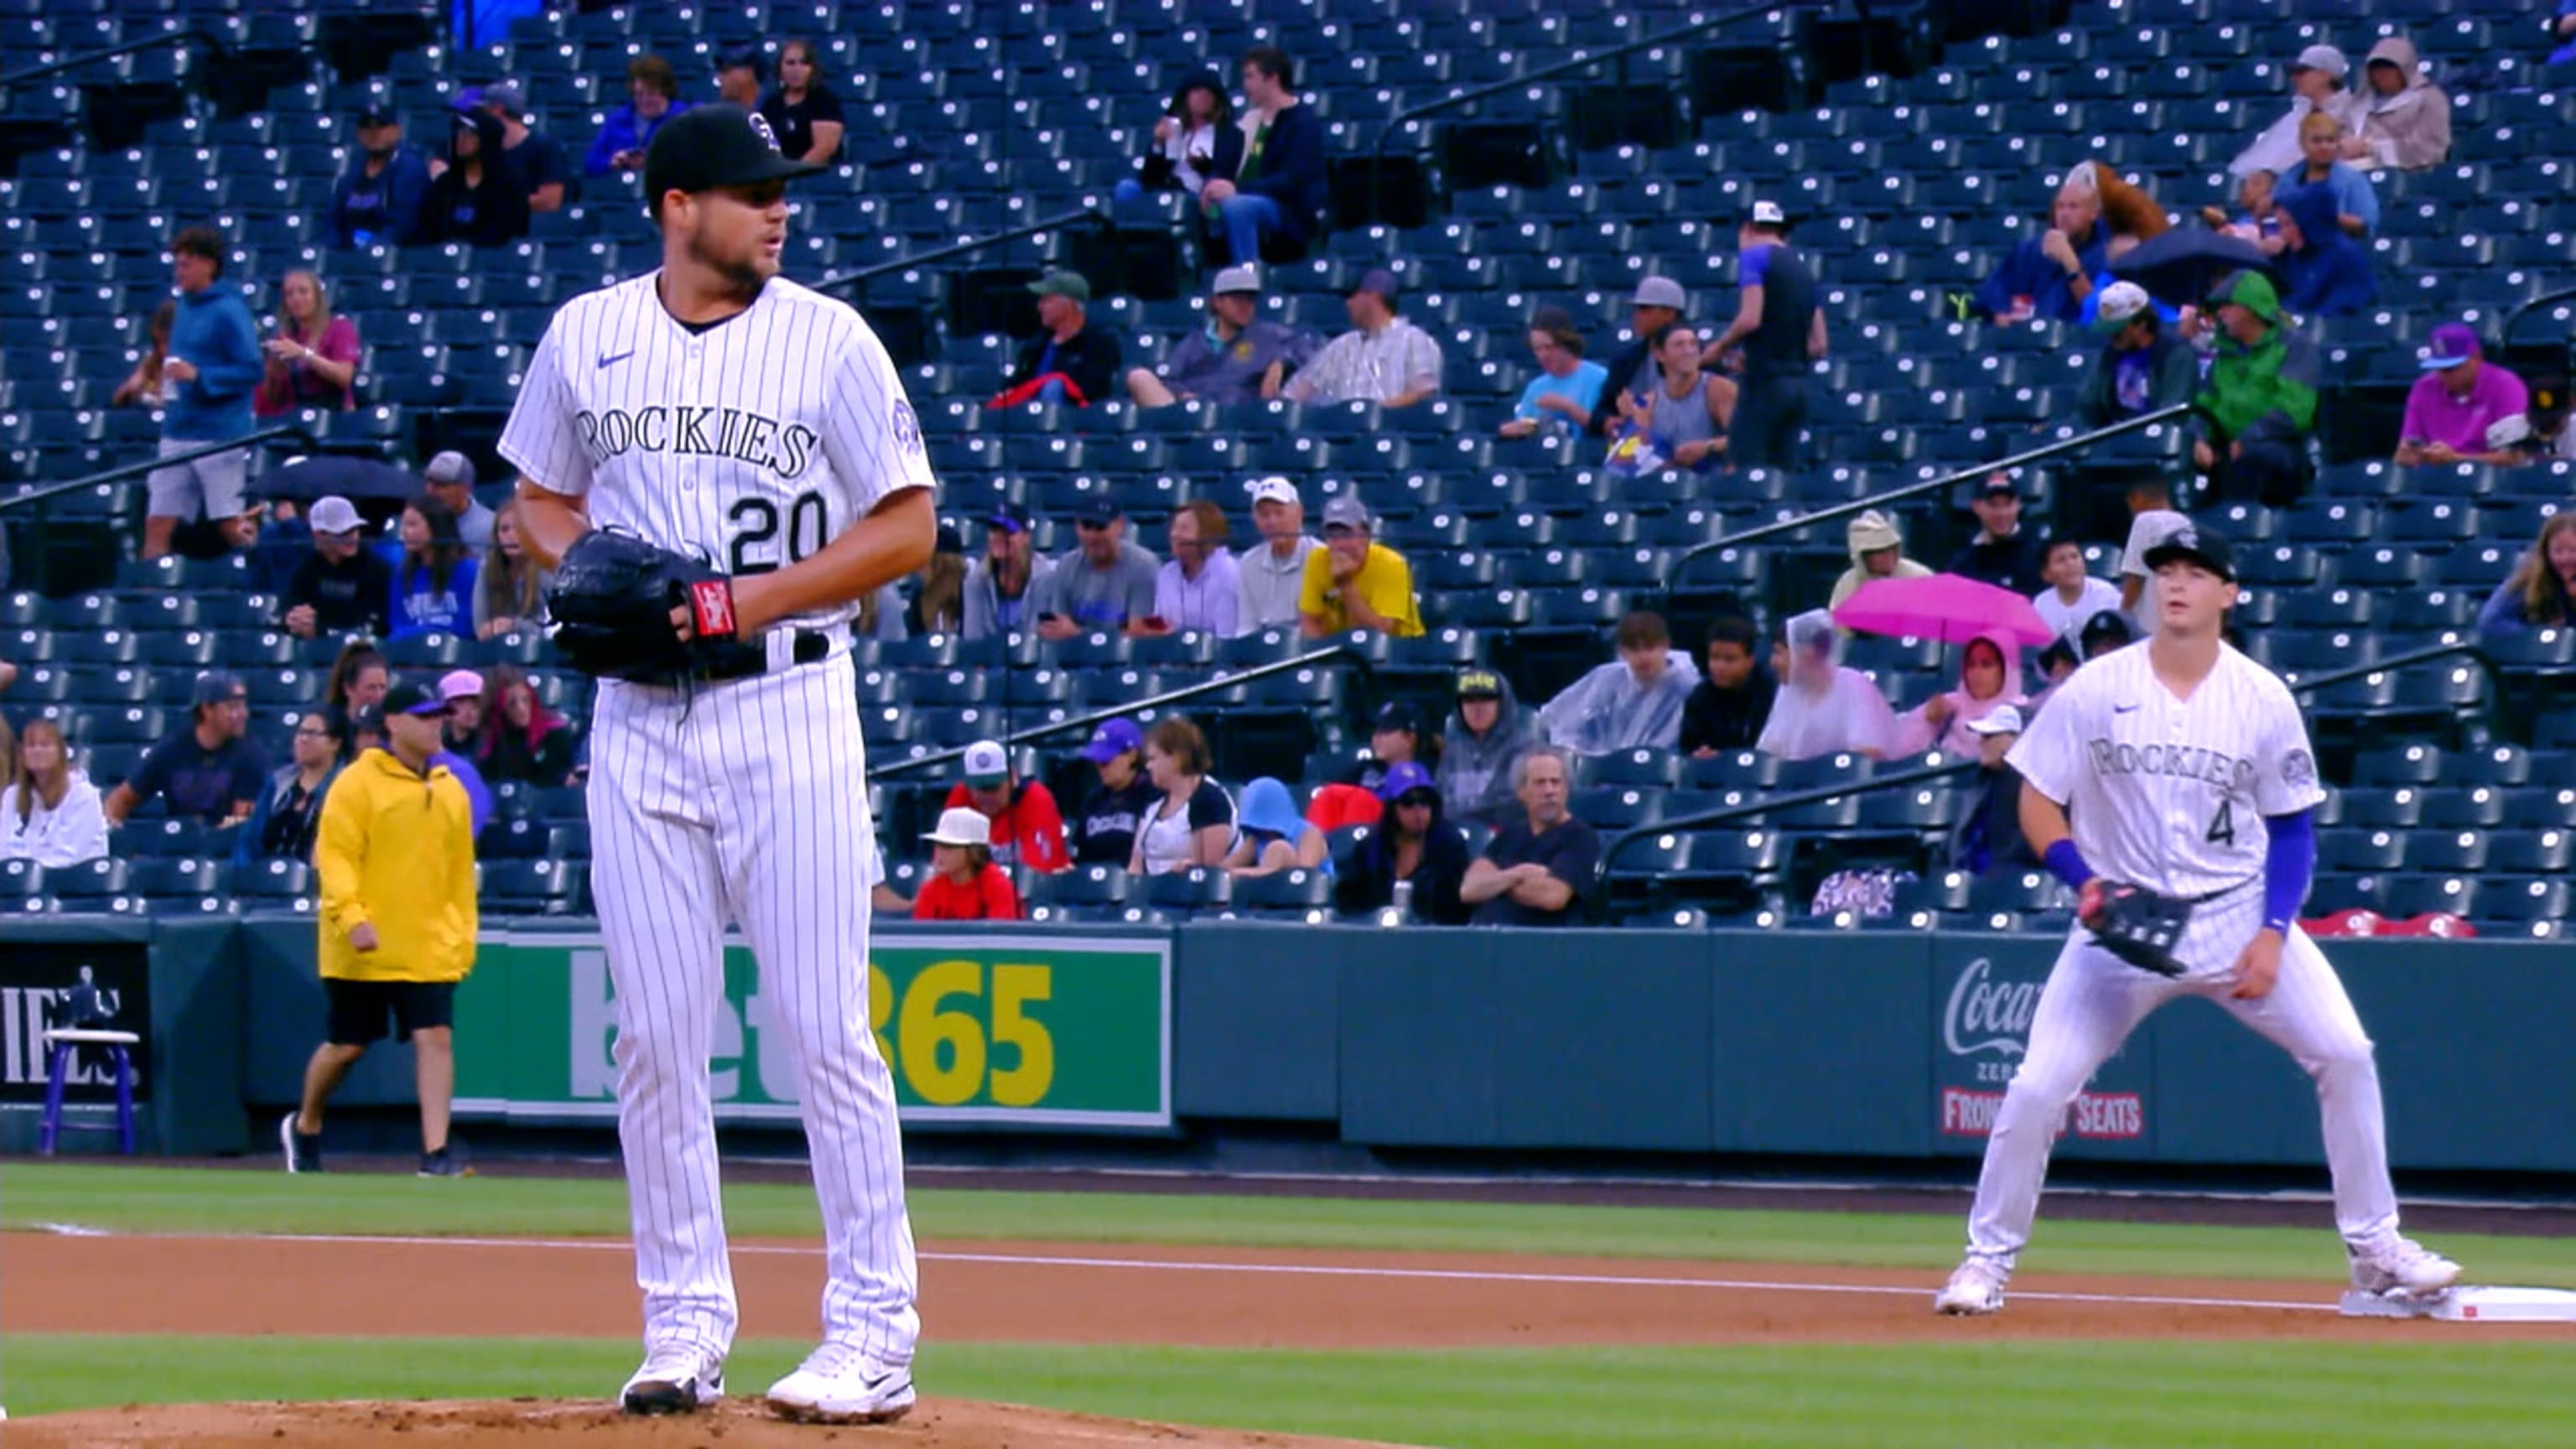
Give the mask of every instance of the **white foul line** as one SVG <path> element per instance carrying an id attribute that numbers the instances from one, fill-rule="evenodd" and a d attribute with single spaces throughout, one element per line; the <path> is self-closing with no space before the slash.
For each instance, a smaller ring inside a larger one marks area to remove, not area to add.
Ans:
<path id="1" fill-rule="evenodd" d="M 1929 1287 L 1673 1277 L 1321 1264 L 1255 1263 L 923 1250 L 920 1261 L 1010 1266 L 1431 1281 L 1482 1282 L 1579 1287 L 1620 1287 L 1874 1296 L 1929 1296 Z M 329 1234 L 243 1234 L 242 1241 L 629 1252 L 630 1244 L 608 1240 Z M 2015 1300 L 2147 1307 L 2232 1309 L 2295 1312 L 2338 1312 L 2334 1303 L 2165 1295 L 2132 1295 L 2051 1291 L 2014 1291 Z M 729 1248 L 736 1255 L 820 1257 L 822 1248 L 753 1243 Z M 96 1236 L 185 1237 L 165 1234 L 115 1235 L 63 1224 L 46 1224 L 41 1231 Z"/>

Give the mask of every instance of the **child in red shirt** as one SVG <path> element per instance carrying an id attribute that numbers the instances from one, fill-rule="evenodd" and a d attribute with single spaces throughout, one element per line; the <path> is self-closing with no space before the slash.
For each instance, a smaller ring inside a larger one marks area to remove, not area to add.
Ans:
<path id="1" fill-rule="evenodd" d="M 972 921 L 1020 919 L 1020 904 L 1009 873 L 992 861 L 989 819 L 970 807 L 943 810 L 937 828 L 923 837 L 933 845 L 932 875 L 921 886 L 912 911 L 916 920 Z"/>

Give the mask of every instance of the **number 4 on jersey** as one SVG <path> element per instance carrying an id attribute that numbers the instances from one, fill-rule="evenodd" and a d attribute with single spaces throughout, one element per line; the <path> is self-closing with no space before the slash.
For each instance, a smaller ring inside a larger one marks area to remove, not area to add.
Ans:
<path id="1" fill-rule="evenodd" d="M 2231 846 L 2235 843 L 2236 835 L 2232 815 L 2232 802 L 2223 799 L 2209 824 L 2204 838 L 2206 842 Z"/>

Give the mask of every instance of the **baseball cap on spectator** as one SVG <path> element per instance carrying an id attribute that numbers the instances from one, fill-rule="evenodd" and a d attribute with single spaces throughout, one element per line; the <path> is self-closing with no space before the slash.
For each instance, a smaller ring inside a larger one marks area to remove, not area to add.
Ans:
<path id="1" fill-rule="evenodd" d="M 2482 356 L 2482 346 L 2475 331 L 2465 324 L 2451 323 L 2435 327 L 2421 353 L 2420 369 L 2424 371 L 2446 370 Z"/>
<path id="2" fill-rule="evenodd" d="M 1884 516 L 1873 510 L 1857 516 L 1847 527 L 1847 547 L 1853 553 L 1875 552 L 1882 549 L 1902 547 L 1902 538 L 1895 525 Z"/>
<path id="3" fill-rule="evenodd" d="M 1502 681 L 1497 673 L 1480 667 L 1462 670 L 1457 677 L 1456 692 L 1459 699 L 1499 699 L 1503 693 Z"/>
<path id="4" fill-rule="evenodd" d="M 958 807 L 943 810 L 935 828 L 922 836 L 924 840 L 937 845 L 960 847 L 981 845 L 990 846 L 990 820 L 972 808 Z"/>
<path id="5" fill-rule="evenodd" d="M 1294 483 L 1283 476 L 1272 476 L 1257 480 L 1247 485 L 1247 489 L 1254 503 L 1268 501 L 1292 505 L 1301 504 L 1302 500 Z"/>
<path id="6" fill-rule="evenodd" d="M 1345 297 L 1363 292 L 1371 292 L 1379 296 L 1391 310 L 1396 307 L 1399 295 L 1399 286 L 1395 274 L 1388 268 L 1372 268 L 1363 274 L 1355 285 L 1346 290 Z"/>
<path id="7" fill-rule="evenodd" d="M 1085 746 L 1078 753 L 1080 758 L 1096 764 L 1104 764 L 1122 754 L 1142 750 L 1143 734 L 1134 722 L 1121 718 L 1108 720 L 1097 726 Z"/>
<path id="8" fill-rule="evenodd" d="M 2349 64 L 2344 54 L 2334 46 L 2320 43 L 2310 45 L 2302 49 L 2288 67 L 2289 71 L 2312 70 L 2322 71 L 2339 80 L 2348 76 Z"/>
<path id="9" fill-rule="evenodd" d="M 1260 294 L 1261 288 L 1257 268 L 1249 264 L 1238 264 L 1221 269 L 1216 275 L 1210 289 L 1211 295 L 1225 295 L 1235 293 Z"/>
<path id="10" fill-rule="evenodd" d="M 1404 796 L 1417 791 L 1430 793 L 1436 803 L 1438 796 L 1437 786 L 1431 772 L 1418 762 L 1406 761 L 1390 768 L 1382 780 L 1378 792 L 1381 802 L 1391 806 L 1399 802 Z"/>
<path id="11" fill-rule="evenodd" d="M 1966 725 L 1969 731 L 1978 735 L 2018 734 L 2024 731 L 2024 721 L 2019 709 L 2012 705 L 2005 705 Z"/>
<path id="12" fill-rule="evenodd" d="M 200 708 L 229 702 L 246 697 L 246 687 L 238 676 L 227 671 L 213 670 L 198 676 L 192 691 L 192 708 Z"/>
<path id="13" fill-rule="evenodd" d="M 1079 274 L 1068 270 L 1060 270 L 1049 273 L 1029 285 L 1029 291 L 1036 296 L 1063 296 L 1080 303 L 1088 303 L 1091 299 L 1091 289 L 1086 279 Z"/>
<path id="14" fill-rule="evenodd" d="M 1970 492 L 1973 498 L 1986 498 L 2001 495 L 2019 496 L 2018 484 L 2009 472 L 1999 471 L 1987 474 Z"/>
<path id="15" fill-rule="evenodd" d="M 1356 496 L 1346 493 L 1336 496 L 1327 502 L 1323 511 L 1323 527 L 1328 533 L 1337 527 L 1368 531 L 1371 527 L 1371 519 L 1365 507 Z"/>
<path id="16" fill-rule="evenodd" d="M 460 668 L 448 672 L 440 677 L 437 687 L 440 697 L 450 703 L 463 698 L 479 698 L 484 692 L 484 681 L 476 670 Z"/>
<path id="17" fill-rule="evenodd" d="M 470 459 L 460 452 L 450 449 L 436 454 L 423 471 L 423 476 L 431 485 L 457 485 L 471 487 L 475 481 L 475 471 Z"/>
<path id="18" fill-rule="evenodd" d="M 1075 520 L 1078 525 L 1103 528 L 1117 522 L 1124 517 L 1123 510 L 1114 498 L 1104 495 L 1093 498 L 1076 511 Z"/>
<path id="19" fill-rule="evenodd" d="M 2143 287 L 2133 282 L 2115 282 L 2103 291 L 2098 301 L 2095 326 L 2100 331 L 2108 333 L 2120 331 L 2151 305 L 2150 297 Z"/>
<path id="20" fill-rule="evenodd" d="M 761 47 L 755 44 L 740 44 L 726 49 L 719 53 L 715 68 L 718 73 L 734 69 L 749 69 L 758 74 L 765 71 L 765 58 Z"/>
<path id="21" fill-rule="evenodd" d="M 480 93 L 480 103 L 486 106 L 497 107 L 506 115 L 516 117 L 525 115 L 524 95 L 516 84 L 509 82 L 502 82 L 483 87 Z"/>
<path id="22" fill-rule="evenodd" d="M 1786 231 L 1790 225 L 1786 212 L 1776 201 L 1758 200 L 1753 203 L 1749 218 L 1749 224 L 1768 227 Z"/>
<path id="23" fill-rule="evenodd" d="M 966 783 L 973 787 L 988 788 L 1004 783 L 1009 777 L 1008 761 L 1003 747 L 994 740 L 978 740 L 967 746 L 963 759 L 963 772 Z"/>
<path id="24" fill-rule="evenodd" d="M 1650 276 L 1641 280 L 1631 298 L 1631 307 L 1662 307 L 1678 311 L 1686 309 L 1688 304 L 1686 291 L 1676 280 L 1659 276 Z"/>
<path id="25" fill-rule="evenodd" d="M 398 683 L 391 687 L 382 699 L 379 711 L 382 716 L 401 714 L 417 716 L 443 715 L 449 712 L 449 701 L 430 686 L 417 683 Z"/>
<path id="26" fill-rule="evenodd" d="M 1407 701 L 1391 700 L 1382 705 L 1373 720 L 1373 731 L 1404 731 L 1419 735 L 1425 733 L 1425 725 L 1418 710 Z"/>
<path id="27" fill-rule="evenodd" d="M 354 507 L 347 499 L 336 495 L 328 495 L 315 500 L 308 511 L 307 518 L 314 532 L 325 534 L 343 534 L 359 530 L 364 526 L 363 520 Z"/>
<path id="28" fill-rule="evenodd" d="M 2238 577 L 2233 562 L 2232 548 L 2226 538 L 2214 531 L 2195 523 L 2176 532 L 2145 552 L 2142 560 L 2150 570 L 2158 569 L 2167 563 L 2185 561 L 2195 563 L 2224 580 L 2232 582 Z"/>
<path id="29" fill-rule="evenodd" d="M 1007 533 L 1015 534 L 1028 532 L 1031 525 L 1030 514 L 1024 506 L 1016 503 L 1006 502 L 996 505 L 986 520 L 991 528 Z"/>
<path id="30" fill-rule="evenodd" d="M 461 112 L 468 112 L 478 109 L 484 104 L 487 94 L 487 88 L 477 86 L 466 88 L 458 93 L 451 102 L 451 109 Z"/>
<path id="31" fill-rule="evenodd" d="M 2109 640 L 2124 645 L 2134 641 L 2137 633 L 2127 617 L 2117 609 L 2105 608 L 2092 615 L 2083 626 L 2078 638 L 2079 645 L 2088 655 L 2096 644 Z"/>
<path id="32" fill-rule="evenodd" d="M 362 128 L 371 128 L 398 123 L 398 116 L 390 105 L 372 102 L 358 109 L 356 124 Z"/>

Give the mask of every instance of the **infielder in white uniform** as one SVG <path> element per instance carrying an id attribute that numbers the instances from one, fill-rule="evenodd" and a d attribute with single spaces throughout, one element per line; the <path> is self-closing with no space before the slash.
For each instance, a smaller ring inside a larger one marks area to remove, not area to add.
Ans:
<path id="1" fill-rule="evenodd" d="M 2056 961 L 2034 1013 L 2027 1048 L 1993 1126 L 1968 1227 L 1968 1255 L 1935 1300 L 1942 1314 L 1992 1314 L 2031 1228 L 2054 1137 L 2075 1095 L 2147 1014 L 2183 994 L 2206 996 L 2291 1054 L 2317 1083 L 2337 1218 L 2359 1290 L 2432 1294 L 2452 1285 L 2460 1267 L 2400 1236 L 2372 1045 L 2330 964 L 2295 923 L 2314 871 L 2313 809 L 2323 797 L 2303 720 L 2285 684 L 2220 638 L 2238 591 L 2229 547 L 2212 532 L 2187 526 L 2144 554 L 2152 576 L 2153 636 L 2080 667 L 2039 712 L 2006 758 L 2026 780 L 2020 819 L 2032 847 L 2081 898 L 2079 922 Z M 2106 899 L 2125 886 L 2193 905 L 2163 955 L 2178 977 L 2134 965 L 2101 945 L 2092 926 L 2107 926 Z"/>
<path id="2" fill-rule="evenodd" d="M 890 1420 L 912 1405 L 916 1274 L 892 1081 L 867 1022 L 868 892 L 856 888 L 873 847 L 848 634 L 856 599 L 924 565 L 935 544 L 934 490 L 917 421 L 883 346 L 852 308 L 776 277 L 787 221 L 785 179 L 819 169 L 784 159 L 764 122 L 737 105 L 705 105 L 661 128 L 647 154 L 643 186 L 665 242 L 661 271 L 581 296 L 561 308 L 538 348 L 499 449 L 520 471 L 521 535 L 550 568 L 590 528 L 616 528 L 731 573 L 733 626 L 767 661 L 747 676 L 675 688 L 603 678 L 595 703 L 588 802 L 597 900 L 615 992 L 618 1111 L 645 1317 L 645 1361 L 619 1395 L 630 1413 L 685 1412 L 717 1401 L 738 1316 L 721 1211 L 709 1075 L 712 1025 L 723 1000 L 722 933 L 736 924 L 757 958 L 772 1030 L 790 1038 L 828 1248 L 822 1346 L 768 1392 L 770 1406 L 792 1418 Z M 683 635 L 707 613 L 675 608 L 672 626 Z"/>

